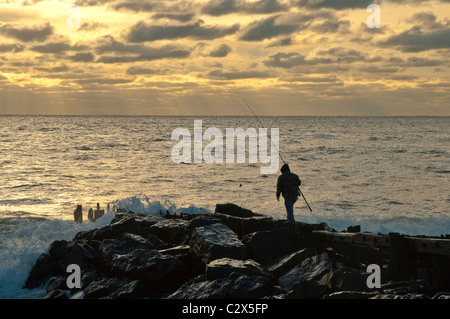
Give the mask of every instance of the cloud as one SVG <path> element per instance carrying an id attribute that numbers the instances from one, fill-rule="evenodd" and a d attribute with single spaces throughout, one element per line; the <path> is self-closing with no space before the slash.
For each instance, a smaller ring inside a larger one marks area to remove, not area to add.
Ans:
<path id="1" fill-rule="evenodd" d="M 129 68 L 128 68 L 126 72 L 129 75 L 155 75 L 168 74 L 170 70 L 166 69 L 153 69 L 137 66 L 133 66 Z"/>
<path id="2" fill-rule="evenodd" d="M 194 18 L 195 16 L 195 14 L 191 13 L 183 13 L 179 14 L 175 13 L 159 13 L 152 15 L 152 19 L 158 20 L 159 19 L 164 19 L 175 20 L 181 22 L 188 22 Z"/>
<path id="3" fill-rule="evenodd" d="M 221 44 L 221 45 L 209 53 L 209 56 L 214 57 L 226 57 L 232 50 L 232 49 L 229 45 L 225 44 Z"/>
<path id="4" fill-rule="evenodd" d="M 74 55 L 73 55 L 68 58 L 74 62 L 92 62 L 94 59 L 94 54 L 93 54 L 90 52 L 79 52 Z"/>
<path id="5" fill-rule="evenodd" d="M 65 72 L 69 71 L 69 67 L 67 65 L 63 64 L 59 65 L 61 66 L 49 67 L 36 67 L 33 69 L 45 72 L 54 73 Z"/>
<path id="6" fill-rule="evenodd" d="M 219 16 L 234 13 L 257 14 L 268 14 L 288 10 L 287 6 L 280 4 L 278 0 L 264 0 L 254 1 L 232 0 L 211 0 L 203 7 L 201 12 L 208 15 L 215 16 Z"/>
<path id="7" fill-rule="evenodd" d="M 404 52 L 418 52 L 439 49 L 446 49 L 450 48 L 450 29 L 446 29 L 423 32 L 420 27 L 416 26 L 399 34 L 391 36 L 386 40 L 380 41 L 379 44 L 384 47 L 393 47 Z"/>
<path id="8" fill-rule="evenodd" d="M 192 38 L 194 39 L 207 40 L 215 39 L 236 33 L 239 29 L 239 24 L 235 24 L 231 26 L 205 26 L 200 19 L 197 23 L 178 26 L 164 25 L 166 26 L 147 24 L 141 21 L 131 27 L 127 36 L 127 40 L 132 43 L 141 42 L 169 39 Z"/>
<path id="9" fill-rule="evenodd" d="M 0 34 L 1 34 L 7 37 L 13 38 L 23 42 L 41 41 L 45 41 L 47 38 L 53 34 L 54 30 L 53 26 L 50 25 L 50 23 L 47 23 L 39 25 L 30 26 L 18 24 L 5 23 L 0 26 Z"/>
<path id="10" fill-rule="evenodd" d="M 347 9 L 364 9 L 368 6 L 373 3 L 373 0 L 356 0 L 358 1 L 352 0 L 298 0 L 294 1 L 293 5 L 305 9 L 303 8 L 315 9 L 326 8 L 338 10 Z"/>
<path id="11" fill-rule="evenodd" d="M 266 46 L 266 48 L 281 46 L 288 46 L 294 44 L 293 40 L 290 38 L 284 38 L 277 40 L 273 42 Z"/>
<path id="12" fill-rule="evenodd" d="M 102 28 L 106 28 L 107 26 L 106 24 L 97 22 L 91 22 L 93 23 L 87 22 L 85 22 L 80 25 L 80 28 L 77 29 L 77 31 L 84 31 L 88 32 L 97 30 Z"/>
<path id="13" fill-rule="evenodd" d="M 243 34 L 239 37 L 240 40 L 249 41 L 260 41 L 265 39 L 269 39 L 277 36 L 282 35 L 290 34 L 302 27 L 298 24 L 280 24 L 276 22 L 278 15 L 267 18 L 255 21 L 251 23 L 243 30 Z"/>
<path id="14" fill-rule="evenodd" d="M 36 45 L 31 47 L 30 50 L 33 51 L 41 53 L 60 53 L 71 49 L 71 47 L 70 43 L 66 42 L 50 42 L 40 45 Z"/>
<path id="15" fill-rule="evenodd" d="M 189 56 L 191 52 L 190 50 L 171 45 L 167 45 L 159 47 L 152 47 L 141 44 L 136 44 L 124 43 L 116 40 L 111 36 L 104 36 L 97 41 L 98 45 L 94 48 L 97 54 L 113 53 L 115 55 L 108 55 L 100 57 L 96 62 L 109 63 L 123 63 L 139 61 L 148 61 L 169 58 L 185 58 Z"/>
<path id="16" fill-rule="evenodd" d="M 22 52 L 24 49 L 24 45 L 15 43 L 13 44 L 0 44 L 0 52 L 15 52 L 13 53 Z"/>
<path id="17" fill-rule="evenodd" d="M 266 71 L 240 71 L 224 72 L 221 70 L 213 70 L 208 73 L 207 76 L 211 78 L 226 80 L 251 79 L 249 78 L 268 78 L 275 77 Z"/>

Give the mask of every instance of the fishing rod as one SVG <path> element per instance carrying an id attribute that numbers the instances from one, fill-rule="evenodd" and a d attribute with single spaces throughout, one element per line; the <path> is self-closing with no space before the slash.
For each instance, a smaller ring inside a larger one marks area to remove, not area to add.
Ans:
<path id="1" fill-rule="evenodd" d="M 258 121 L 261 127 L 263 127 L 263 125 L 261 121 L 257 115 L 255 113 L 247 102 L 243 98 L 243 101 L 247 106 L 251 112 Z M 312 210 L 308 202 L 302 192 L 299 186 L 298 189 L 298 190 L 300 194 L 305 202 L 310 211 L 311 213 L 312 211 Z M 270 136 L 268 136 L 270 141 L 275 148 L 278 153 L 279 156 L 283 163 L 286 164 L 286 163 L 280 153 L 279 150 L 273 142 Z"/>

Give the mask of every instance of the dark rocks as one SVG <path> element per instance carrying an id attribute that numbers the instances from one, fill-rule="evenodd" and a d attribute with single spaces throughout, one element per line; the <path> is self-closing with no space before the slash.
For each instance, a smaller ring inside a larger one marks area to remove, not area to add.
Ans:
<path id="1" fill-rule="evenodd" d="M 312 281 L 322 278 L 320 277 L 331 270 L 333 266 L 331 261 L 326 252 L 306 259 L 300 264 L 296 266 L 280 277 L 279 280 L 280 286 L 289 290 L 293 287 L 295 283 L 303 281 Z"/>
<path id="2" fill-rule="evenodd" d="M 264 297 L 270 290 L 270 280 L 264 276 L 248 276 L 234 272 L 227 277 L 214 280 L 198 281 L 192 281 L 185 284 L 167 298 L 171 299 L 254 299 Z"/>
<path id="3" fill-rule="evenodd" d="M 235 272 L 249 276 L 265 276 L 270 278 L 271 274 L 263 269 L 263 267 L 258 263 L 250 259 L 245 260 L 239 260 L 227 258 L 220 258 L 222 259 L 217 259 L 209 263 L 206 267 L 205 277 L 209 280 L 212 280 L 229 276 L 231 273 Z"/>
<path id="4" fill-rule="evenodd" d="M 245 217 L 243 218 L 252 217 L 257 215 L 259 215 L 252 212 L 252 211 L 248 209 L 242 208 L 234 204 L 228 203 L 226 204 L 217 204 L 215 210 L 216 213 L 219 213 L 233 216 L 238 217 Z"/>
<path id="5" fill-rule="evenodd" d="M 245 259 L 247 255 L 247 251 L 246 248 L 239 239 L 237 235 L 226 226 L 220 223 L 218 223 L 196 228 L 193 232 L 189 244 L 193 252 L 207 262 L 217 259 L 227 257 L 235 259 Z"/>
<path id="6" fill-rule="evenodd" d="M 270 262 L 279 257 L 287 254 L 293 251 L 296 243 L 297 235 L 294 229 L 290 228 L 282 228 L 273 230 L 256 232 L 245 236 L 242 241 L 247 246 L 249 258 L 251 258 L 263 264 Z"/>
<path id="7" fill-rule="evenodd" d="M 123 298 L 216 299 L 220 298 L 311 299 L 367 299 L 371 298 L 390 299 L 450 299 L 450 294 L 445 291 L 446 286 L 437 281 L 411 280 L 387 282 L 386 269 L 382 268 L 382 287 L 369 289 L 366 281 L 368 277 L 365 260 L 375 260 L 376 264 L 389 265 L 389 260 L 383 257 L 380 250 L 369 252 L 360 245 L 353 246 L 347 251 L 336 245 L 330 246 L 327 240 L 320 241 L 312 235 L 315 230 L 335 232 L 323 223 L 318 225 L 301 223 L 291 224 L 255 214 L 231 204 L 217 205 L 217 212 L 213 214 L 149 216 L 132 213 L 117 213 L 110 225 L 78 233 L 71 241 L 57 240 L 50 245 L 48 252 L 38 258 L 25 284 L 26 288 L 46 287 L 47 299 Z M 65 271 L 70 264 L 77 264 L 81 270 L 80 287 L 68 289 L 67 282 L 69 274 Z M 443 259 L 433 259 L 435 263 Z"/>

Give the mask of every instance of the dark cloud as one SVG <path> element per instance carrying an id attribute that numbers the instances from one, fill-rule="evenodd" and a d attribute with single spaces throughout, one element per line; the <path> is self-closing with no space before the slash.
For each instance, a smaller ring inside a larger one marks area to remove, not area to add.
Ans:
<path id="1" fill-rule="evenodd" d="M 383 41 L 380 41 L 378 44 L 384 47 L 392 47 L 404 52 L 418 52 L 436 49 L 446 49 L 450 48 L 450 29 L 435 30 L 427 32 L 423 32 L 420 27 L 413 27 L 412 29 L 408 30 L 396 35 L 394 35 Z"/>
<path id="2" fill-rule="evenodd" d="M 205 26 L 202 21 L 191 24 L 178 26 L 164 25 L 157 25 L 147 24 L 141 21 L 131 27 L 126 39 L 130 42 L 142 42 L 169 39 L 173 39 L 190 38 L 204 40 L 209 40 L 223 37 L 235 33 L 239 30 L 239 25 L 235 24 L 231 26 Z"/>
<path id="3" fill-rule="evenodd" d="M 24 49 L 24 45 L 15 43 L 16 44 L 0 44 L 0 52 L 15 52 L 13 53 L 22 52 Z"/>
<path id="4" fill-rule="evenodd" d="M 54 73 L 65 72 L 69 71 L 69 67 L 67 66 L 68 65 L 62 64 L 61 65 L 53 67 L 36 67 L 33 69 L 45 72 Z"/>
<path id="5" fill-rule="evenodd" d="M 344 9 L 364 9 L 375 1 L 371 0 L 298 0 L 293 2 L 293 5 L 302 8 L 318 9 L 323 8 L 327 8 L 339 10 Z"/>
<path id="6" fill-rule="evenodd" d="M 54 30 L 53 26 L 50 25 L 50 23 L 47 23 L 39 25 L 29 26 L 18 24 L 5 23 L 0 26 L 0 33 L 4 36 L 16 39 L 23 42 L 41 41 L 45 41 L 47 38 L 53 34 Z"/>
<path id="7" fill-rule="evenodd" d="M 288 46 L 294 44 L 293 40 L 290 38 L 284 38 L 277 40 L 269 44 L 266 48 L 272 47 L 283 46 Z"/>
<path id="8" fill-rule="evenodd" d="M 282 24 L 276 23 L 276 19 L 280 17 L 278 15 L 267 18 L 255 21 L 251 23 L 243 30 L 243 34 L 239 38 L 240 40 L 249 41 L 260 41 L 266 39 L 268 39 L 282 35 L 290 34 L 297 30 L 301 27 L 300 24 Z"/>
<path id="9" fill-rule="evenodd" d="M 75 62 L 92 62 L 94 59 L 94 54 L 93 54 L 90 52 L 79 52 L 74 55 L 70 56 L 69 59 Z"/>
<path id="10" fill-rule="evenodd" d="M 174 13 L 158 13 L 153 15 L 152 14 L 152 19 L 158 20 L 159 19 L 164 19 L 175 20 L 181 22 L 188 22 L 192 20 L 195 16 L 195 14 L 191 13 L 180 14 Z"/>
<path id="11" fill-rule="evenodd" d="M 129 68 L 128 68 L 126 72 L 127 74 L 132 75 L 155 75 L 168 74 L 170 70 L 166 69 L 153 69 L 137 66 L 133 66 Z"/>
<path id="12" fill-rule="evenodd" d="M 41 53 L 60 53 L 71 49 L 71 47 L 70 43 L 66 42 L 50 42 L 44 44 L 32 46 L 30 50 Z"/>
<path id="13" fill-rule="evenodd" d="M 108 55 L 100 57 L 96 62 L 109 63 L 122 63 L 140 61 L 148 61 L 167 58 L 184 58 L 189 56 L 191 52 L 190 50 L 171 45 L 167 45 L 159 47 L 152 47 L 141 44 L 136 44 L 124 43 L 116 40 L 111 36 L 104 36 L 98 40 L 95 50 L 97 54 L 113 53 L 115 55 Z"/>
<path id="14" fill-rule="evenodd" d="M 247 71 L 237 71 L 225 72 L 221 70 L 213 70 L 208 73 L 207 76 L 211 78 L 227 80 L 249 79 L 252 78 L 269 78 L 274 77 L 273 75 L 266 71 L 257 71 L 253 70 Z"/>
<path id="15" fill-rule="evenodd" d="M 302 55 L 296 52 L 287 53 L 279 52 L 275 54 L 268 57 L 270 58 L 262 62 L 267 66 L 274 67 L 286 68 L 290 68 L 295 66 L 304 64 L 305 62 L 305 56 Z"/>
<path id="16" fill-rule="evenodd" d="M 209 56 L 214 57 L 226 57 L 232 50 L 232 49 L 229 45 L 225 44 L 221 44 L 221 45 L 209 53 Z"/>
<path id="17" fill-rule="evenodd" d="M 128 33 L 127 38 L 128 41 L 133 43 L 169 39 L 191 38 L 205 40 L 215 39 L 236 33 L 239 29 L 239 25 L 235 24 L 231 26 L 205 26 L 201 20 L 193 24 L 177 26 L 165 25 L 166 26 L 147 24 L 141 21 L 136 24 L 137 25 L 132 26 Z"/>
<path id="18" fill-rule="evenodd" d="M 102 28 L 106 28 L 107 26 L 107 25 L 102 23 L 96 22 L 91 22 L 93 23 L 87 22 L 85 22 L 80 25 L 80 28 L 77 29 L 77 31 L 87 31 L 85 32 L 94 31 Z"/>
<path id="19" fill-rule="evenodd" d="M 288 10 L 287 6 L 283 4 L 280 4 L 278 0 L 264 0 L 254 1 L 232 0 L 211 0 L 205 5 L 203 7 L 201 12 L 208 15 L 215 16 L 219 16 L 234 13 L 259 14 L 268 14 Z"/>

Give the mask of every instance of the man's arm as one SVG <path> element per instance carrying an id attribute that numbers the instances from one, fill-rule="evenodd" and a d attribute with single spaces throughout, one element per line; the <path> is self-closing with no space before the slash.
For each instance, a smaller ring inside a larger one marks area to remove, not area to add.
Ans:
<path id="1" fill-rule="evenodd" d="M 278 201 L 282 190 L 282 181 L 281 176 L 279 176 L 277 182 L 277 188 L 276 195 Z"/>

